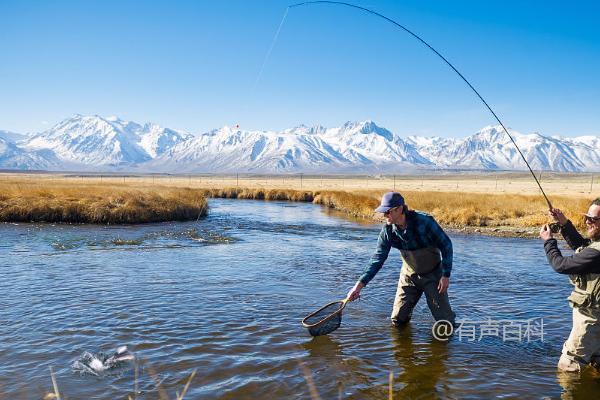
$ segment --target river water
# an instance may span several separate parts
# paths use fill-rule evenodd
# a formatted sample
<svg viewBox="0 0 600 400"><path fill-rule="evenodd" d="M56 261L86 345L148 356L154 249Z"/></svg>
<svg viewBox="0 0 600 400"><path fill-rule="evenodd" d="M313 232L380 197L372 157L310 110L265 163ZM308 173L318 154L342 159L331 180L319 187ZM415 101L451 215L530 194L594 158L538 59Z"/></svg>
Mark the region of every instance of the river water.
<svg viewBox="0 0 600 400"><path fill-rule="evenodd" d="M52 391L51 366L61 395L71 398L99 399L176 397L193 371L197 371L185 398L203 399L284 398L329 398L378 399L388 397L390 372L394 398L555 398L566 397L598 398L600 378L589 371L580 378L559 377L555 368L562 344L570 329L570 310L565 299L571 290L567 278L554 273L547 264L540 240L451 235L456 255L450 289L450 300L464 327L447 344L431 337L432 319L423 298L418 305L409 326L399 331L388 324L400 265L399 255L395 250L377 276L363 292L363 299L345 307L342 326L329 336L312 338L300 324L302 317L325 303L343 298L363 269L375 246L380 226L353 222L313 204L235 200L211 200L209 216L196 222L129 226L2 224L0 228L0 398L40 398ZM110 352L126 344L138 360L97 376L72 368L85 352Z"/></svg>

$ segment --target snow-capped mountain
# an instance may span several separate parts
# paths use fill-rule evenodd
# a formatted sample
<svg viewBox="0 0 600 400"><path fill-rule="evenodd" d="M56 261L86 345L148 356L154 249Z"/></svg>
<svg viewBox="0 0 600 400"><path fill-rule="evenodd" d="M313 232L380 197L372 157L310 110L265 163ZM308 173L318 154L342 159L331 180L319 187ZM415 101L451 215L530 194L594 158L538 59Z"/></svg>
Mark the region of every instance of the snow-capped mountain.
<svg viewBox="0 0 600 400"><path fill-rule="evenodd" d="M30 151L26 151L20 148L14 143L5 139L0 137L0 169L33 170L41 170L56 169L60 163L58 159L54 156L53 152L48 150Z"/></svg>
<svg viewBox="0 0 600 400"><path fill-rule="evenodd" d="M292 172L296 171L309 172L383 172L391 168L394 172L402 169L433 166L430 162L418 154L415 148L387 130L378 126L371 121L345 123L339 128L326 129L320 126L312 127L301 126L280 132L244 131L227 127L209 132L179 144L146 165L152 169L172 171L206 171L233 172L237 171L258 172Z"/></svg>
<svg viewBox="0 0 600 400"><path fill-rule="evenodd" d="M527 168L517 149L509 137L500 126L488 126L471 136L462 139L450 138L431 138L409 137L408 141L413 144L422 155L440 167L459 169L505 170L523 170ZM536 170L548 170L566 172L572 172L595 171L600 169L600 152L597 146L600 142L598 138L592 137L569 138L547 137L536 133L525 135L510 129L510 134L532 168Z"/></svg>
<svg viewBox="0 0 600 400"><path fill-rule="evenodd" d="M27 136L22 134L17 133L5 130L0 130L0 139L13 143L19 142L20 141L26 139Z"/></svg>
<svg viewBox="0 0 600 400"><path fill-rule="evenodd" d="M112 117L74 115L46 131L29 136L0 132L0 168L25 169L79 170L157 172L241 172L270 173L304 172L311 173L399 173L430 169L493 170L525 170L526 166L511 140L500 126L488 126L470 136L460 138L423 137L415 136L403 138L378 125L372 121L348 122L339 127L328 128L318 125L310 127L302 125L279 132L269 131L250 131L237 128L225 127L194 136L185 132L162 127L155 124L141 124ZM550 137L537 133L525 134L508 130L533 169L569 172L600 171L600 138L596 136L584 136L572 138Z"/></svg>
<svg viewBox="0 0 600 400"><path fill-rule="evenodd" d="M24 142L23 147L28 150L37 150L44 149L51 150L55 153L57 158L71 164L79 164L83 166L133 166L150 160L163 153L180 142L188 139L193 136L186 133L164 128L154 124L140 125L134 122L124 121L116 117L108 117L75 115L71 118L63 121L48 130L33 136Z"/></svg>
<svg viewBox="0 0 600 400"><path fill-rule="evenodd" d="M431 162L420 155L413 145L396 136L386 129L378 126L373 121L366 121L362 122L347 122L339 128L328 129L324 136L331 141L333 148L339 152L345 157L354 163L362 163L378 165L395 164L397 163L406 165L421 166L434 166Z"/></svg>
<svg viewBox="0 0 600 400"><path fill-rule="evenodd" d="M232 172L236 171L263 172L269 171L276 172L292 170L309 170L324 166L342 167L347 161L333 150L321 137L308 133L286 133L251 131L245 131L225 127L201 135L191 140L181 143L148 164L151 169L174 171L215 171Z"/></svg>

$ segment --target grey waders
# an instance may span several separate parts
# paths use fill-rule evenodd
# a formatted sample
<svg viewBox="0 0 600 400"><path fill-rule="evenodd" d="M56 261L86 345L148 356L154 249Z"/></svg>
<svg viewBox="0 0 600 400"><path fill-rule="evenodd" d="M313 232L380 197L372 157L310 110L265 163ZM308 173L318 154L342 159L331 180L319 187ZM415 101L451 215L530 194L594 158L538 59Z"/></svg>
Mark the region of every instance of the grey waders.
<svg viewBox="0 0 600 400"><path fill-rule="evenodd" d="M564 344L558 365L558 369L568 372L579 372L587 365L591 363L600 371L600 274L578 274L570 276L571 283L575 286L568 299L573 311L573 327L567 340ZM600 242L594 240L588 247L600 251Z"/></svg>
<svg viewBox="0 0 600 400"><path fill-rule="evenodd" d="M441 261L441 255L439 249L432 247L413 250L401 250L403 262L391 317L392 323L396 326L401 326L410 320L413 310L424 292L429 308L435 320L445 320L455 324L455 314L451 308L447 293L440 294L438 290L438 284L442 276Z"/></svg>

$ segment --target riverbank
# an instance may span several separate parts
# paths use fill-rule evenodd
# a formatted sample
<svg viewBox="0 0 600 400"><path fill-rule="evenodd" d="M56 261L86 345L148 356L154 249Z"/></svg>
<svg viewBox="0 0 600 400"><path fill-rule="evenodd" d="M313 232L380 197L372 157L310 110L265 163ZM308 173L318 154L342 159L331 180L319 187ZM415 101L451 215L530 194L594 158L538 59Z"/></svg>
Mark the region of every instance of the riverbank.
<svg viewBox="0 0 600 400"><path fill-rule="evenodd" d="M364 188L343 190L327 188L323 190L299 190L292 188L258 187L205 187L198 182L180 177L146 177L142 180L138 177L94 177L56 175L4 174L0 180L0 222L46 222L124 224L192 220L207 214L208 209L206 198L229 198L310 202L337 210L349 216L369 221L383 222L381 215L373 213L383 193L394 188L370 189ZM540 194L500 193L480 193L457 190L422 190L396 189L402 192L410 208L424 211L433 215L439 223L447 229L463 233L508 237L537 237L540 226L551 221L547 215L547 204ZM580 194L572 196L548 194L554 206L562 209L578 228L584 228L580 215L586 211L593 196ZM471 183L466 175L464 187L475 187L480 178Z"/></svg>
<svg viewBox="0 0 600 400"><path fill-rule="evenodd" d="M450 230L467 234L479 234L502 237L537 237L542 225L551 222L547 214L547 205L542 196L507 194L484 194L480 193L403 191L403 195L410 208L427 212L434 216L441 225ZM204 196L218 198L236 198L266 200L281 200L313 202L342 212L353 217L371 221L383 222L382 216L372 211L378 206L383 190L365 190L352 192L336 191L304 191L269 189L225 188L223 189L203 189ZM580 230L584 228L580 215L586 212L591 199L556 196L552 198L554 207L561 208Z"/></svg>
<svg viewBox="0 0 600 400"><path fill-rule="evenodd" d="M66 223L117 224L131 224L170 221L184 221L196 219L206 215L208 208L207 200L199 191L186 188L164 188L157 190L147 188L119 187L112 185L48 185L44 184L26 185L21 182L9 181L0 183L0 222L33 222Z"/></svg>

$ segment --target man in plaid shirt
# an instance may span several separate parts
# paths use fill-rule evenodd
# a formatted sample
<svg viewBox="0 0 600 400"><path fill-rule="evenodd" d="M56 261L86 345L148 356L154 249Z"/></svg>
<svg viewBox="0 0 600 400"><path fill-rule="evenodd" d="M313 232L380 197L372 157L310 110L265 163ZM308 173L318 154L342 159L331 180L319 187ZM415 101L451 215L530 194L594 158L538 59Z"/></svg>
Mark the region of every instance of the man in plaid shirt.
<svg viewBox="0 0 600 400"><path fill-rule="evenodd" d="M374 211L383 213L387 221L380 233L376 250L364 272L347 296L352 301L360 297L360 292L373 278L384 264L392 247L400 250L403 262L391 317L392 323L396 326L401 326L409 321L415 306L424 292L430 311L436 321L447 321L454 325L455 315L451 308L447 293L452 266L453 248L449 238L433 217L425 213L408 209L401 194L396 192L387 192L382 198L381 205Z"/></svg>

